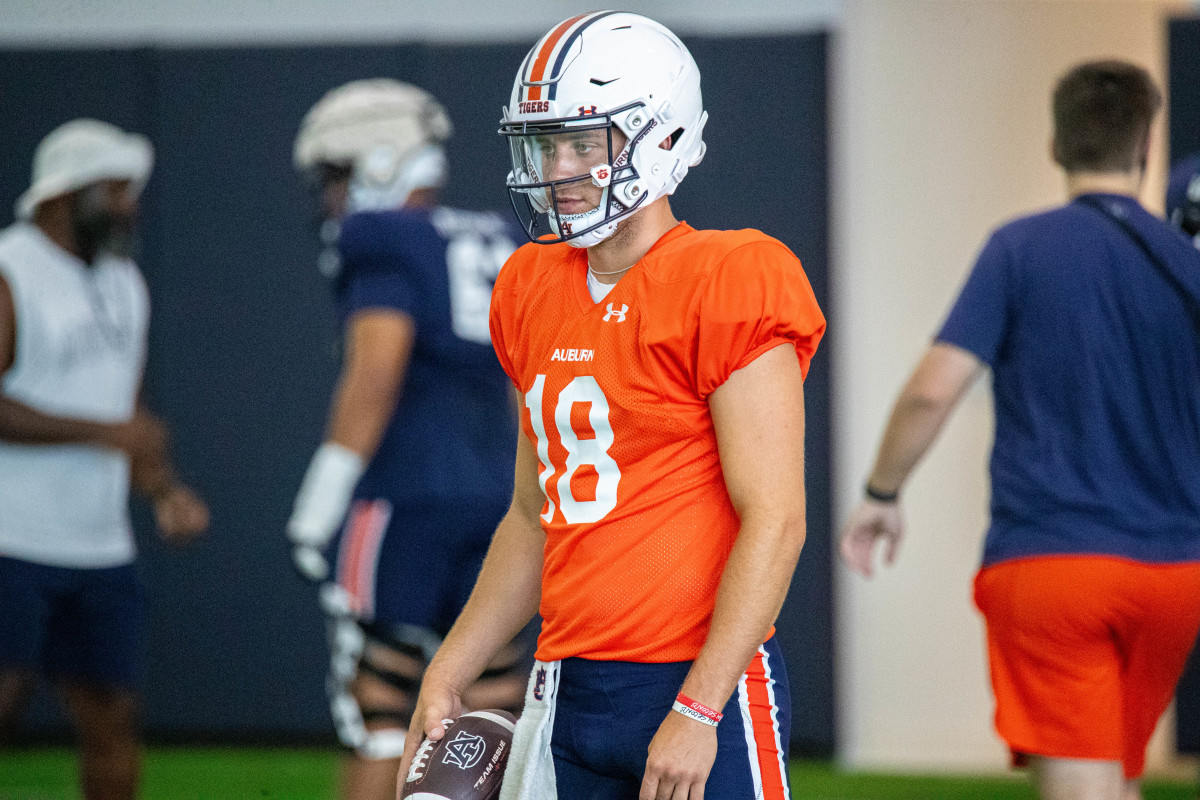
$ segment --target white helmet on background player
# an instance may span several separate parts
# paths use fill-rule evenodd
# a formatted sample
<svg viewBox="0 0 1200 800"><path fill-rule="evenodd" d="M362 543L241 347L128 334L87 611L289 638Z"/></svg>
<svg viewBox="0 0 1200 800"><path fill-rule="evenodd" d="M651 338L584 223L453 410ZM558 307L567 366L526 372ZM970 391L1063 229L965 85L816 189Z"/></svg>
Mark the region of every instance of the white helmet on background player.
<svg viewBox="0 0 1200 800"><path fill-rule="evenodd" d="M546 243L566 241L576 247L590 247L610 237L622 219L661 197L672 194L692 166L699 164L706 150L701 134L708 115L703 109L698 68L686 47L665 26L637 14L607 11L584 14L562 22L541 38L524 59L516 78L499 132L509 139L514 168L506 180L515 211L531 238ZM552 137L590 130L607 130L607 157L583 174L553 180L542 167L545 147ZM586 181L603 190L598 207L581 213L560 214L557 196L564 187ZM620 129L627 141L621 152L613 152L612 128Z"/></svg>
<svg viewBox="0 0 1200 800"><path fill-rule="evenodd" d="M439 186L445 177L446 163L441 144L451 135L452 127L445 110L430 94L410 84L390 79L377 78L351 82L328 92L304 117L294 145L294 164L299 171L313 171L326 164L350 168L348 212L401 207L413 190Z"/></svg>

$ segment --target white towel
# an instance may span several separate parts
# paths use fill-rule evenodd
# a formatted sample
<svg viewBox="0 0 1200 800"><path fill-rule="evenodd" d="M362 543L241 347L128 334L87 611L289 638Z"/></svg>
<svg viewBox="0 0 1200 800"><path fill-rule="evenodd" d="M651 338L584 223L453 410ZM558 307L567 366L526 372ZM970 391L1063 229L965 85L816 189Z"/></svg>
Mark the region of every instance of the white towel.
<svg viewBox="0 0 1200 800"><path fill-rule="evenodd" d="M514 731L513 748L507 765L499 800L557 800L556 780L551 750L560 662L535 662L527 689L524 709Z"/></svg>

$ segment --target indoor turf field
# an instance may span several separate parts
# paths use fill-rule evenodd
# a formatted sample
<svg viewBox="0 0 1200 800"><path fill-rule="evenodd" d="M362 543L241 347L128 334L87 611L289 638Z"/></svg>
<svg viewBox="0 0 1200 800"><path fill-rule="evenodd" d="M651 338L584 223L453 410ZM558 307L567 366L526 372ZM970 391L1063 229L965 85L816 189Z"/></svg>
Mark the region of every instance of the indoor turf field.
<svg viewBox="0 0 1200 800"><path fill-rule="evenodd" d="M211 749L155 749L147 753L141 800L328 800L335 797L338 753L332 750ZM1022 779L1010 777L935 777L840 773L827 763L797 761L792 764L793 800L993 800L1033 800L1034 794ZM77 800L73 758L69 751L36 749L0 752L0 800ZM1158 781L1147 783L1144 800L1192 800L1197 797L1194 784Z"/></svg>

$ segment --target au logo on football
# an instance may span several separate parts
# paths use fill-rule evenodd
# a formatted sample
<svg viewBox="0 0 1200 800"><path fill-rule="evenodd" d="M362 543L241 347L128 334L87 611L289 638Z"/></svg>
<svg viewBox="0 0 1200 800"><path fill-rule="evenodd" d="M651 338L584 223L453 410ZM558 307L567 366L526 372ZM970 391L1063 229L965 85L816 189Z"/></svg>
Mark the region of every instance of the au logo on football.
<svg viewBox="0 0 1200 800"><path fill-rule="evenodd" d="M486 744L482 737L459 730L455 737L446 746L443 763L452 764L464 770L474 767L480 760L484 752Z"/></svg>

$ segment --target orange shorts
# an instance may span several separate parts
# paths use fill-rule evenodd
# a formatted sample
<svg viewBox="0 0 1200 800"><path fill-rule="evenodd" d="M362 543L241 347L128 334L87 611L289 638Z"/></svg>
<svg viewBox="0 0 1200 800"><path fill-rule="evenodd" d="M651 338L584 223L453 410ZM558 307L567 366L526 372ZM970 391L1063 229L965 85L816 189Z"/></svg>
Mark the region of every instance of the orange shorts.
<svg viewBox="0 0 1200 800"><path fill-rule="evenodd" d="M1048 556L1012 560L983 568L975 578L975 601L986 621L990 671L996 702L995 728L1009 746L1018 766L1027 755L1122 762L1127 779L1142 775L1146 745L1169 702L1200 627L1200 563L1152 565L1104 556Z"/></svg>

